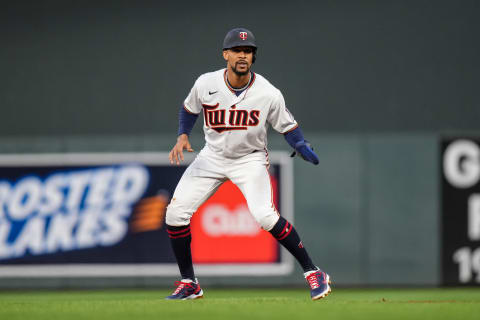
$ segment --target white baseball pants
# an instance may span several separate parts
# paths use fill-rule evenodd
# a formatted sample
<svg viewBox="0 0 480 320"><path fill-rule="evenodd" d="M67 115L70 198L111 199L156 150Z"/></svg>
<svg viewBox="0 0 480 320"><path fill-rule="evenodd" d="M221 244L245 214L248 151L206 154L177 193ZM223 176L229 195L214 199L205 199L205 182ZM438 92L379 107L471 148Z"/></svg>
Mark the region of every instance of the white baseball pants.
<svg viewBox="0 0 480 320"><path fill-rule="evenodd" d="M273 191L269 174L267 169L268 163L268 156L266 151L257 151L240 158L232 159L221 156L210 150L208 146L205 146L185 171L176 188L174 194L166 212L166 224L172 226L183 226L188 225L193 214L225 181L230 180L240 189L246 199L249 210L259 225L266 231L270 231L280 218L273 201Z"/></svg>

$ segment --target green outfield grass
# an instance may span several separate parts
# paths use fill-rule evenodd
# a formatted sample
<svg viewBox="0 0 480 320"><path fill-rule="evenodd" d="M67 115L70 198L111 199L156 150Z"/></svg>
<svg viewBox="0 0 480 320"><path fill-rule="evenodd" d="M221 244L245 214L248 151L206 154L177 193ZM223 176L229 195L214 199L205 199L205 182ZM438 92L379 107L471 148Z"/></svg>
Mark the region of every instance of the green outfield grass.
<svg viewBox="0 0 480 320"><path fill-rule="evenodd" d="M46 319L50 320L61 319L106 319L125 320L170 319L174 320L185 319L197 320L204 319L241 320L264 319L367 319L371 320L408 319L480 319L480 289L335 289L327 298L317 301L310 301L307 290L293 289L237 289L233 290L217 289L205 289L205 298L193 301L168 301L162 300L170 291L164 290L53 291L28 291L0 292L0 320L27 319Z"/></svg>

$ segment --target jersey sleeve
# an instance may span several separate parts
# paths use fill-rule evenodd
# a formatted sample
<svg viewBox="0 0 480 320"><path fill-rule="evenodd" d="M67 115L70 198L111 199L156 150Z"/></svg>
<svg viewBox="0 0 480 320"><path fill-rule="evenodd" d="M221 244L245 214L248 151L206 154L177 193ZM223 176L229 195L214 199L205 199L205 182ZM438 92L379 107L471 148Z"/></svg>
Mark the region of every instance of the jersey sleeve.
<svg viewBox="0 0 480 320"><path fill-rule="evenodd" d="M277 94L275 99L272 104L269 112L267 120L270 124L274 130L280 133L285 133L296 128L298 125L293 116L288 110L285 104L284 98L280 91L277 90Z"/></svg>
<svg viewBox="0 0 480 320"><path fill-rule="evenodd" d="M184 102L184 107L189 113L198 114L202 111L202 107L200 97L199 90L200 92L199 85L199 79L197 79L197 80L186 98Z"/></svg>

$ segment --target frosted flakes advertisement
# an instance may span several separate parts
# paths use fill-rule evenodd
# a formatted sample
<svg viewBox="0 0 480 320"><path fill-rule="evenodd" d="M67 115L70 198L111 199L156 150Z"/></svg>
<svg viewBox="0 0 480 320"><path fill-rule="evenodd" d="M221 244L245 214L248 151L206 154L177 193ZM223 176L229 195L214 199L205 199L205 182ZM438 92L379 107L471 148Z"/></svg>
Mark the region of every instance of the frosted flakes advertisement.
<svg viewBox="0 0 480 320"><path fill-rule="evenodd" d="M0 156L0 277L105 276L173 276L179 273L164 226L165 212L176 185L191 158L182 166L172 166L167 161L167 153L137 154L84 154L8 155ZM254 274L277 275L291 273L292 262L270 235L261 229L250 214L242 194L231 182L227 182L197 211L192 220L192 254L198 275L231 275ZM291 162L286 155L274 153L270 170L276 207L288 218L292 218L291 199L281 197L286 190L291 187Z"/></svg>

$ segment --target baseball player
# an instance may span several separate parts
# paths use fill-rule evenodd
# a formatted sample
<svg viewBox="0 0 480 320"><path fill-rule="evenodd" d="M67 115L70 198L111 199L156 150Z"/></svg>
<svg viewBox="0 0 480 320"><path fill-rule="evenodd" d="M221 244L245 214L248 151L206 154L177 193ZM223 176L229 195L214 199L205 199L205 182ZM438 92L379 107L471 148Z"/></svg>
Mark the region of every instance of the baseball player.
<svg viewBox="0 0 480 320"><path fill-rule="evenodd" d="M251 66L255 62L257 49L254 36L251 31L243 28L235 28L227 33L223 43L223 57L226 62L226 68L201 75L196 81L180 110L178 138L169 155L170 162L177 165L184 159L183 150L193 151L188 138L196 120L201 113L203 119L206 144L186 170L180 179L166 213L166 226L182 277L181 281L176 282L177 288L167 299L195 299L203 297L203 291L194 273L190 245L192 237L190 231L190 220L195 211L227 180L231 180L241 191L246 199L249 210L259 225L274 236L298 261L304 270L304 276L311 289L311 299L316 300L326 296L331 292L329 275L314 265L293 226L278 213L273 202L271 182L268 171L267 130L269 125L284 136L287 141L304 160L318 164L318 157L306 141L296 121L286 107L282 93L262 76L251 71Z"/></svg>

